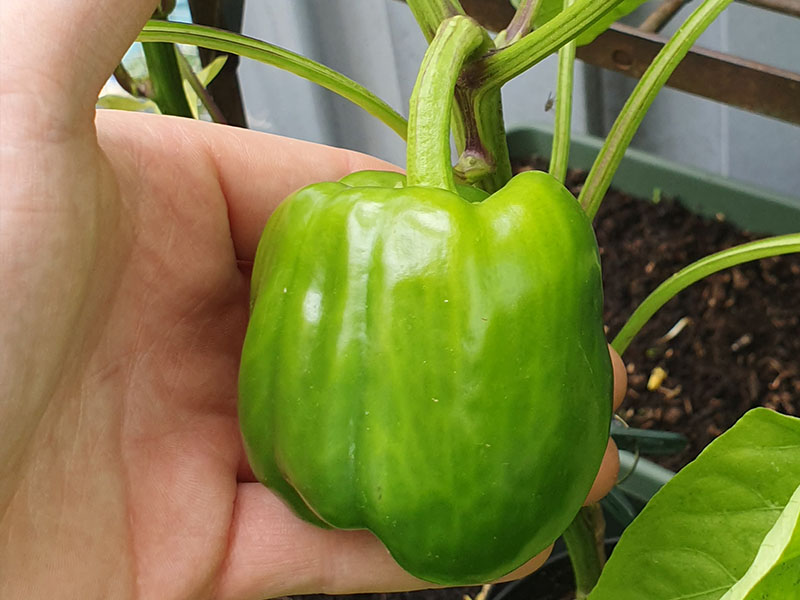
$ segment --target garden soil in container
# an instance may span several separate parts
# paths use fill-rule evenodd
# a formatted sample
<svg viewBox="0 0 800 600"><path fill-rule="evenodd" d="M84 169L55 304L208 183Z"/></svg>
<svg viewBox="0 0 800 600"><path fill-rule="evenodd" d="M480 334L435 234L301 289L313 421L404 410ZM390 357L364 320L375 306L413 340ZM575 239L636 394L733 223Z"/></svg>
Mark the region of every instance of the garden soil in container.
<svg viewBox="0 0 800 600"><path fill-rule="evenodd" d="M683 452L670 456L649 458L673 470L679 470L751 408L762 406L800 417L800 255L792 254L744 264L710 276L681 292L661 309L641 331L624 354L629 376L627 397L618 413L631 427L682 432L690 442ZM722 218L710 219L697 216L669 198L654 202L636 199L611 190L600 207L595 223L603 270L605 301L604 315L610 341L641 301L664 280L686 265L709 254L766 236L742 231ZM577 195L586 173L570 172L567 185ZM545 162L533 160L533 168L546 168Z"/></svg>
<svg viewBox="0 0 800 600"><path fill-rule="evenodd" d="M664 306L636 337L624 356L629 376L628 394L618 414L632 427L680 432L689 439L688 447L677 455L651 458L666 467L676 471L695 458L703 448L751 408L762 406L800 417L800 255L795 254L748 263L714 275L686 289ZM672 200L651 201L635 199L612 190L606 197L595 222L604 275L605 316L610 341L636 307L657 285L686 265L706 255L764 236L743 231L720 218L710 219L697 216ZM365 594L351 597L361 600L462 600L466 593L474 599L481 587L390 594ZM544 584L541 596L530 600L570 598L571 594L561 586L572 578L561 572L552 574L553 582ZM570 172L567 185L577 195L586 173ZM517 165L515 169L546 168L546 164L534 158L529 164ZM562 588L556 594L544 591L551 586Z"/></svg>

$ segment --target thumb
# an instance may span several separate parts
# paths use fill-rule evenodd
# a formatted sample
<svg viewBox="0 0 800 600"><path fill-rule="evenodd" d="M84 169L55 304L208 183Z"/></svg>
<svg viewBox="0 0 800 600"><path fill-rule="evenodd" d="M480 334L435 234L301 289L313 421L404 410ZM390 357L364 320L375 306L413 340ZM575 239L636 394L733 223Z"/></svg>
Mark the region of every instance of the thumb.
<svg viewBox="0 0 800 600"><path fill-rule="evenodd" d="M156 0L48 0L45 10L26 0L4 0L0 5L0 79L3 83L3 97L21 99L19 107L27 113L38 111L40 117L52 118L54 126L73 124L75 118L92 119L95 100L101 88L156 6ZM3 111L12 110L4 101Z"/></svg>

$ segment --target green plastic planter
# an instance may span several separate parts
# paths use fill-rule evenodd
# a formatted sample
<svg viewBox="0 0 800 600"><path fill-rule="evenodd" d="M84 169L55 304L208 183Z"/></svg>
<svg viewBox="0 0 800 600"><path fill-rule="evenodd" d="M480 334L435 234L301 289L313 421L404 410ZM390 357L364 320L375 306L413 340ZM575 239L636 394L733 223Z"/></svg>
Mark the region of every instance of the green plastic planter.
<svg viewBox="0 0 800 600"><path fill-rule="evenodd" d="M695 213L711 217L723 215L725 219L748 231L776 235L800 231L800 196L793 198L761 189L723 177L673 163L641 151L628 149L611 185L619 190L639 198L673 197ZM508 143L512 160L528 158L533 155L549 156L552 142L552 132L544 128L533 127L511 131L508 135ZM588 170L602 145L602 140L585 136L573 136L570 154L570 166Z"/></svg>

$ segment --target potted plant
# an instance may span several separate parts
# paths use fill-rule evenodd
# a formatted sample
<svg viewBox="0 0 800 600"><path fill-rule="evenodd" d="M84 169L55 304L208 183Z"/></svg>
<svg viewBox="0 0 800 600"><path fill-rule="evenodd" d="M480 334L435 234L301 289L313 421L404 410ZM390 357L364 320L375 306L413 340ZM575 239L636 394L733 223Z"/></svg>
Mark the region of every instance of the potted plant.
<svg viewBox="0 0 800 600"><path fill-rule="evenodd" d="M408 173L356 173L337 183L314 185L288 198L266 227L254 269L252 317L242 361L240 420L253 471L306 519L321 526L372 529L406 570L435 584L476 583L508 573L563 534L574 570L579 598L789 597L797 584L800 536L800 420L764 410L750 412L659 492L625 532L607 565L601 543L602 521L598 507L579 508L602 457L610 421L611 372L602 325L599 262L591 224L638 124L681 57L731 0L705 0L666 45L635 88L600 151L576 199L563 186L569 153L572 74L576 43L590 39L639 2L604 0L522 2L509 26L493 39L463 12L457 0L409 0L409 5L430 42L412 98L408 122L364 88L319 64L263 42L208 28L152 21L139 36L145 44L187 43L254 58L295 72L352 100L408 140ZM556 125L549 171L512 176L500 101L501 86L555 51L559 53ZM649 294L611 343L621 355L646 321L668 300L702 277L741 263L800 250L800 234L794 233L747 243L712 254L678 271ZM154 69L156 103L180 76L166 47L156 45L169 68ZM326 441L310 453L302 442L310 436ZM460 157L453 168L450 159L450 130ZM195 94L206 99L194 80Z"/></svg>

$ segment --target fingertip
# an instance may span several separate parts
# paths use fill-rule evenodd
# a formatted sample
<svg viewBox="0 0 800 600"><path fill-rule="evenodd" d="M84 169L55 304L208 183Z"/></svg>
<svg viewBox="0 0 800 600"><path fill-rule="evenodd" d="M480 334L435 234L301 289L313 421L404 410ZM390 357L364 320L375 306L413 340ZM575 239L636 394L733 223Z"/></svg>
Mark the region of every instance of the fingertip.
<svg viewBox="0 0 800 600"><path fill-rule="evenodd" d="M553 546L551 545L545 549L530 560L507 575L497 580L495 583L509 582L523 578L537 570L546 562L552 552Z"/></svg>
<svg viewBox="0 0 800 600"><path fill-rule="evenodd" d="M584 504L587 505L598 501L607 495L616 483L618 476L620 467L618 450L614 441L609 438L601 466L596 478Z"/></svg>
<svg viewBox="0 0 800 600"><path fill-rule="evenodd" d="M614 383L613 394L613 408L615 412L618 409L624 400L627 390L627 371L624 362L617 352L609 345L609 351L611 358L613 370L613 379Z"/></svg>

